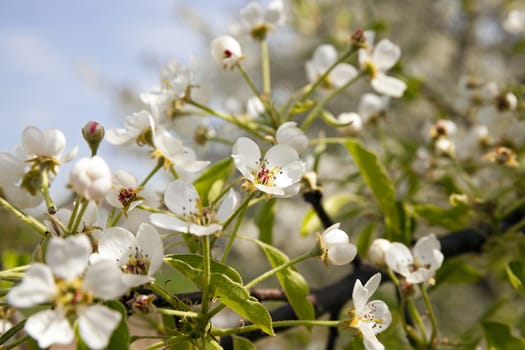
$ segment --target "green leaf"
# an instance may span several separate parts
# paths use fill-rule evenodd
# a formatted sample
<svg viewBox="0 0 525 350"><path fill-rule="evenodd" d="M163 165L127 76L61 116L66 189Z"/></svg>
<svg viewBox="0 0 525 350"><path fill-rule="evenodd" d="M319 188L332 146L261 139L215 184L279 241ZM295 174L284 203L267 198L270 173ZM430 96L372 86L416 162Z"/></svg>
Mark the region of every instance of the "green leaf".
<svg viewBox="0 0 525 350"><path fill-rule="evenodd" d="M506 270L509 280L513 286L513 287L517 289L520 293L525 294L525 261L512 261L506 266Z"/></svg>
<svg viewBox="0 0 525 350"><path fill-rule="evenodd" d="M174 254L165 256L164 261L169 265L173 267L183 274L184 276L192 281L202 288L203 286L203 260L202 256L193 254ZM242 284L242 279L239 273L234 269L228 266L212 260L210 262L210 271L213 273L223 274L235 282Z"/></svg>
<svg viewBox="0 0 525 350"><path fill-rule="evenodd" d="M525 349L525 339L518 337L514 336L511 332L510 328L508 325L496 322L491 322L487 321L482 323L487 343L487 350L502 350L521 349Z"/></svg>
<svg viewBox="0 0 525 350"><path fill-rule="evenodd" d="M110 341L108 345L108 349L128 349L130 344L130 336L128 327L127 322L127 311L125 307L120 302L116 301L108 301L107 304L108 307L119 312L122 316L120 323L114 331L110 338Z"/></svg>
<svg viewBox="0 0 525 350"><path fill-rule="evenodd" d="M243 317L259 327L261 330L270 335L274 335L272 327L272 321L268 310L255 298L251 296L248 290L239 283L229 278L227 275L215 272L210 275L210 282L211 290L214 296L219 298L221 302Z"/></svg>
<svg viewBox="0 0 525 350"><path fill-rule="evenodd" d="M233 336L233 349L236 350L256 350L255 346L252 342L245 338L237 336Z"/></svg>
<svg viewBox="0 0 525 350"><path fill-rule="evenodd" d="M24 328L26 321L25 319L17 324L10 328L4 333L0 335L0 345L1 345L5 344L8 340L14 336Z"/></svg>
<svg viewBox="0 0 525 350"><path fill-rule="evenodd" d="M395 200L395 190L393 185L387 174L387 171L379 161L378 157L372 152L367 149L357 140L348 140L343 143L345 147L351 155L361 174L365 182L372 192L382 211L385 216L385 223L388 229L386 238L393 241L399 241L409 244L400 229L401 227L399 215Z"/></svg>
<svg viewBox="0 0 525 350"><path fill-rule="evenodd" d="M276 276L297 316L301 320L310 320L315 319L315 311L312 303L308 300L309 292L309 285L302 275L292 267L277 271ZM267 257L272 267L274 268L286 263L290 260L286 255L276 248L270 245L257 241L257 244L260 246Z"/></svg>
<svg viewBox="0 0 525 350"><path fill-rule="evenodd" d="M275 205L276 201L274 197L264 203L260 208L255 218L255 223L259 230L259 240L268 244L272 244L273 237L272 237L275 214Z"/></svg>
<svg viewBox="0 0 525 350"><path fill-rule="evenodd" d="M365 257L372 242L374 237L373 232L374 234L376 227L376 222L372 222L368 224L359 232L358 236L358 240L356 245L358 249L358 251L360 255Z"/></svg>
<svg viewBox="0 0 525 350"><path fill-rule="evenodd" d="M215 193L218 185L213 185L217 182L219 183L221 188L223 183L228 180L234 170L233 159L229 157L222 160L207 168L193 183L202 200L208 200L208 195L213 186ZM207 202L202 204L207 205Z"/></svg>
<svg viewBox="0 0 525 350"><path fill-rule="evenodd" d="M459 229L465 227L468 221L470 209L467 205L460 205L445 209L439 207L431 204L421 204L412 206L413 214L425 220L430 225L444 227L451 230Z"/></svg>

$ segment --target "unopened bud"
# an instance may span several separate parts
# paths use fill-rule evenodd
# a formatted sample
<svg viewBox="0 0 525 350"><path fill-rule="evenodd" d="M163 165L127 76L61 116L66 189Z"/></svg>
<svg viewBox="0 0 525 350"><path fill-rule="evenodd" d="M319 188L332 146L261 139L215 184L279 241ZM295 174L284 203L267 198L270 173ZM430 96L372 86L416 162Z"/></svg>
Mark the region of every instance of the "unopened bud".
<svg viewBox="0 0 525 350"><path fill-rule="evenodd" d="M367 43L367 40L362 29L358 28L357 27L351 37L351 43L355 45L362 48L366 47Z"/></svg>
<svg viewBox="0 0 525 350"><path fill-rule="evenodd" d="M368 258L371 264L377 267L386 267L385 256L386 252L392 243L384 238L374 239L368 251Z"/></svg>
<svg viewBox="0 0 525 350"><path fill-rule="evenodd" d="M89 146L91 151L91 155L94 156L96 155L98 148L105 135L105 131L102 125L95 121L88 121L82 129L82 134Z"/></svg>

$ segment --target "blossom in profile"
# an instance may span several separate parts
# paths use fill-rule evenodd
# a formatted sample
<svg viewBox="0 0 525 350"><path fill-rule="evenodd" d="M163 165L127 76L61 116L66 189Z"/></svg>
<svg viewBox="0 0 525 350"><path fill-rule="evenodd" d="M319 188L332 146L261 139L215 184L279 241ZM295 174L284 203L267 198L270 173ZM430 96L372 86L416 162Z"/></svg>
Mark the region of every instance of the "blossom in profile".
<svg viewBox="0 0 525 350"><path fill-rule="evenodd" d="M374 240L371 245L368 251L368 259L374 266L379 267L385 267L386 263L385 259L386 253L391 244L391 242L383 238L379 238Z"/></svg>
<svg viewBox="0 0 525 350"><path fill-rule="evenodd" d="M232 157L236 167L239 171L254 188L262 192L278 197L289 197L297 194L300 188L300 181L305 172L305 165L300 159L296 150L287 144L278 144L271 147L263 157L257 144L249 138L241 137L235 143L232 150Z"/></svg>
<svg viewBox="0 0 525 350"><path fill-rule="evenodd" d="M153 118L149 112L142 110L126 117L125 120L125 128L115 128L107 130L105 137L108 142L115 145L126 145L134 141L140 146L147 144L152 145L152 134L155 129L155 123Z"/></svg>
<svg viewBox="0 0 525 350"><path fill-rule="evenodd" d="M112 187L112 181L111 172L107 164L104 159L98 156L93 156L80 159L74 164L70 174L70 185L77 194L88 200L100 201L108 194Z"/></svg>
<svg viewBox="0 0 525 350"><path fill-rule="evenodd" d="M227 35L223 35L216 38L211 42L211 54L214 60L219 64L223 65L224 68L232 68L243 58L242 53L241 47L237 40L232 37Z"/></svg>
<svg viewBox="0 0 525 350"><path fill-rule="evenodd" d="M434 234L430 234L419 239L411 252L409 248L403 244L398 242L393 242L386 251L385 260L387 265L390 269L404 277L408 283L417 284L429 281L431 282L435 274L436 270L440 268L444 260L444 256L441 251L441 246L439 241Z"/></svg>
<svg viewBox="0 0 525 350"><path fill-rule="evenodd" d="M305 66L307 78L310 83L316 82L321 76L325 74L332 65L338 60L336 48L331 45L325 44L317 48L314 53L311 60L307 61ZM321 87L326 89L330 89L339 87L356 77L358 73L355 67L346 63L340 63L334 67L322 82Z"/></svg>
<svg viewBox="0 0 525 350"><path fill-rule="evenodd" d="M135 176L124 170L119 170L113 175L112 180L113 185L110 191L105 197L106 201L115 208L119 208L123 210L125 214L132 210L143 202L144 198L137 194L143 189L138 186Z"/></svg>
<svg viewBox="0 0 525 350"><path fill-rule="evenodd" d="M287 144L294 148L300 155L305 151L308 146L308 138L301 129L297 127L297 122L286 122L280 125L276 132L276 140L278 144Z"/></svg>
<svg viewBox="0 0 525 350"><path fill-rule="evenodd" d="M258 2L250 2L240 11L241 17L241 31L249 34L256 40L264 40L269 32L284 24L285 20L285 14L282 0L272 0L266 9L261 6Z"/></svg>
<svg viewBox="0 0 525 350"><path fill-rule="evenodd" d="M358 278L354 285L352 296L354 307L352 311L354 317L351 321L350 326L357 329L362 333L364 345L366 350L385 350L384 345L377 339L376 335L388 328L392 320L391 312L385 302L378 300L368 301L378 288L381 280L381 274L377 273L368 280L364 286Z"/></svg>
<svg viewBox="0 0 525 350"><path fill-rule="evenodd" d="M399 59L401 54L400 48L389 40L387 39L383 39L370 49L363 48L358 50L359 65L360 63L361 68L367 70L371 77L371 85L376 91L382 94L393 97L401 97L407 87L406 83L396 78L386 75L387 71L395 65Z"/></svg>
<svg viewBox="0 0 525 350"><path fill-rule="evenodd" d="M121 272L113 262L105 261L88 266L88 260L92 249L91 244L86 235L80 234L63 239L53 236L49 241L46 252L46 264L40 263L33 264L26 272L21 283L12 288L7 295L7 302L17 308L30 308L44 303L51 304L52 308L48 307L29 316L24 328L29 335L36 340L41 348L46 348L54 344L61 345L72 343L75 337L75 331L69 320L75 319L79 335L87 346L92 349L103 349L108 345L111 335L119 323L122 317L120 313L107 307L97 303L97 300L109 300L117 298L126 292L128 288L121 278Z"/></svg>
<svg viewBox="0 0 525 350"><path fill-rule="evenodd" d="M339 228L341 224L336 223L325 230L321 236L325 249L325 258L331 263L335 265L345 265L350 263L355 257L357 253L357 247L349 241L348 234Z"/></svg>
<svg viewBox="0 0 525 350"><path fill-rule="evenodd" d="M139 228L135 237L129 230L119 227L112 227L107 229L99 236L98 243L98 253L91 254L90 261L94 263L101 261L109 261L123 273L121 278L128 287L135 287L150 282L154 280L153 275L161 267L164 254L164 248L162 240L155 227L148 223L142 223Z"/></svg>
<svg viewBox="0 0 525 350"><path fill-rule="evenodd" d="M164 195L164 202L170 211L175 215L171 215L156 213L150 215L150 221L155 225L162 228L170 230L188 233L198 236L212 235L222 230L222 223L231 215L238 205L239 199L237 193L231 190L227 193L218 208L211 205L205 206L194 186L181 180L175 180L168 185Z"/></svg>

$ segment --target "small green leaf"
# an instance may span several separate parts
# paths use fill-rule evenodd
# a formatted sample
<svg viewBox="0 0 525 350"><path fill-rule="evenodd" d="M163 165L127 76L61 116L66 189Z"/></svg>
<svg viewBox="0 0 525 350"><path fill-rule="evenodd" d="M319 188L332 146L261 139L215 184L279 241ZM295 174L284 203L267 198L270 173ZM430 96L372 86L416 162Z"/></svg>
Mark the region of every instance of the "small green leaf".
<svg viewBox="0 0 525 350"><path fill-rule="evenodd" d="M525 349L525 339L523 338L517 337L512 334L509 326L508 325L496 322L491 322L487 321L482 323L487 343L487 350L502 350L521 349Z"/></svg>
<svg viewBox="0 0 525 350"><path fill-rule="evenodd" d="M506 270L509 280L513 286L513 287L517 289L520 293L525 294L525 261L512 261L507 265Z"/></svg>
<svg viewBox="0 0 525 350"><path fill-rule="evenodd" d="M222 188L222 183L228 180L234 170L233 161L231 157L229 157L222 160L207 168L193 183L196 189L199 194L201 199L208 199L208 195L210 191L216 182L220 182ZM216 187L214 187L214 192L216 191ZM206 205L208 203L202 203Z"/></svg>
<svg viewBox="0 0 525 350"><path fill-rule="evenodd" d="M294 115L296 114L303 113L309 110L317 103L311 100L307 100L303 102L298 102L294 104L290 112L290 115Z"/></svg>
<svg viewBox="0 0 525 350"><path fill-rule="evenodd" d="M269 312L257 299L251 296L248 290L239 283L229 278L227 275L215 272L210 275L210 285L214 296L219 298L221 302L243 317L259 327L264 332L270 335L273 335L272 322Z"/></svg>
<svg viewBox="0 0 525 350"><path fill-rule="evenodd" d="M192 281L202 288L203 286L202 280L203 278L203 260L202 256L193 254L174 254L165 256L164 261L169 265L173 267L183 274L184 276ZM239 273L234 269L228 266L212 260L210 262L210 269L212 273L216 273L223 274L235 282L242 284L242 279Z"/></svg>
<svg viewBox="0 0 525 350"><path fill-rule="evenodd" d="M237 336L233 336L233 349L236 350L256 350L255 346L252 342L245 338Z"/></svg>
<svg viewBox="0 0 525 350"><path fill-rule="evenodd" d="M297 316L301 320L311 320L315 318L315 311L312 304L308 299L309 293L309 285L301 274L292 267L277 271L276 276ZM257 241L257 244L261 247L273 268L287 263L289 259L286 255L276 248L270 245Z"/></svg>
<svg viewBox="0 0 525 350"><path fill-rule="evenodd" d="M419 204L412 207L413 214L425 220L429 225L444 227L451 230L459 229L466 226L469 216L470 208L465 205L460 205L444 209L431 204Z"/></svg>
<svg viewBox="0 0 525 350"><path fill-rule="evenodd" d="M276 201L274 197L264 203L260 208L255 218L255 223L259 230L259 240L268 244L272 244L273 236L272 238L274 220L275 216L275 205Z"/></svg>
<svg viewBox="0 0 525 350"><path fill-rule="evenodd" d="M388 229L387 235L387 239L395 241L400 241L406 243L402 232L400 232L400 220L398 211L395 200L395 190L393 184L389 178L386 170L380 162L377 156L372 152L367 149L357 140L348 140L343 143L347 150L351 155L361 174L365 182L372 192L382 211L385 216L385 223Z"/></svg>

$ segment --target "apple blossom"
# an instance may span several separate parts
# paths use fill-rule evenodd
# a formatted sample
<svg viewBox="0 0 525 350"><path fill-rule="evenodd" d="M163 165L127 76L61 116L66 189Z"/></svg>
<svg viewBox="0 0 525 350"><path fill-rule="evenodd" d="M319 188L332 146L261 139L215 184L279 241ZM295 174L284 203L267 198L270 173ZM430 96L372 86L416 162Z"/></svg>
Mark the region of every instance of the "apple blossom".
<svg viewBox="0 0 525 350"><path fill-rule="evenodd" d="M440 250L441 246L439 242L434 234L430 234L419 239L411 252L408 247L401 243L394 241L386 251L385 260L388 267L406 278L406 281L412 284L418 284L428 281L432 279L436 271L443 263L444 257Z"/></svg>
<svg viewBox="0 0 525 350"><path fill-rule="evenodd" d="M325 230L321 235L322 241L326 250L325 253L326 258L334 265L342 265L349 264L355 257L357 253L357 247L349 242L348 234L339 228L340 224L336 223Z"/></svg>
<svg viewBox="0 0 525 350"><path fill-rule="evenodd" d="M138 192L142 190L141 188L137 187L137 183L135 177L131 174L124 170L118 170L113 176L112 180L113 184L111 189L105 197L106 201L114 207L123 209L125 214L126 214L144 201L144 197L138 196Z"/></svg>
<svg viewBox="0 0 525 350"><path fill-rule="evenodd" d="M102 200L111 189L112 185L111 172L107 164L104 159L98 156L94 156L92 157L82 158L75 163L70 174L70 183L74 191L85 199L98 201Z"/></svg>
<svg viewBox="0 0 525 350"><path fill-rule="evenodd" d="M168 185L164 195L164 201L169 210L177 216L156 213L150 215L150 221L155 225L162 228L192 234L198 236L204 236L214 234L222 230L222 222L226 220L232 213L237 206L239 201L238 195L235 191L231 190L227 193L217 210L212 206L204 206L201 199L194 186L181 180L175 180Z"/></svg>
<svg viewBox="0 0 525 350"><path fill-rule="evenodd" d="M125 284L129 287L135 287L150 282L154 279L153 274L161 267L164 251L163 243L161 238L155 227L147 223L142 223L139 227L136 236L126 229L119 227L111 227L107 229L99 236L98 245L98 253L92 254L90 258L91 262L108 261L120 269L123 273L121 277Z"/></svg>
<svg viewBox="0 0 525 350"><path fill-rule="evenodd" d="M69 344L75 339L74 331L69 320L71 316L76 315L79 335L90 349L102 349L106 347L112 333L116 328L121 319L121 314L104 306L94 303L96 297L105 300L114 299L125 293L128 288L121 279L121 271L111 262L101 262L88 266L89 255L92 249L91 244L87 236L80 234L64 239L53 237L49 240L46 253L46 264L40 263L33 264L26 272L21 283L11 289L7 295L7 302L17 308L28 308L44 303L51 303L53 308L37 312L29 317L24 327L27 333L36 340L41 348L46 348L54 344Z"/></svg>
<svg viewBox="0 0 525 350"><path fill-rule="evenodd" d="M153 118L149 112L142 110L126 117L125 122L125 127L117 129L109 129L106 133L106 140L110 143L116 145L123 145L128 144L133 140L140 146L147 144L152 144L152 133L155 129L155 123Z"/></svg>
<svg viewBox="0 0 525 350"><path fill-rule="evenodd" d="M379 286L381 278L381 274L377 273L368 280L364 286L358 278L354 285L352 296L354 307L353 313L354 317L350 324L351 327L356 328L362 333L364 345L366 350L385 350L384 345L380 343L375 335L385 330L390 324L392 320L391 312L385 302L378 300L368 301L375 292Z"/></svg>
<svg viewBox="0 0 525 350"><path fill-rule="evenodd" d="M387 39L383 39L370 49L359 49L358 53L359 61L361 68L368 70L371 76L371 86L378 92L393 97L401 97L407 87L406 83L398 79L386 75L387 71L394 66L399 59L401 52L400 48Z"/></svg>
<svg viewBox="0 0 525 350"><path fill-rule="evenodd" d="M298 193L300 185L300 181L305 171L305 165L299 158L297 151L290 146L285 144L278 144L271 147L266 153L264 157L261 156L261 151L255 142L250 139L245 137L241 137L235 143L232 150L232 156L236 167L239 171L246 179L250 183L258 190L277 197L289 197Z"/></svg>
<svg viewBox="0 0 525 350"><path fill-rule="evenodd" d="M282 25L285 20L285 16L283 2L282 0L272 0L265 10L258 2L251 2L240 11L241 15L241 21L242 31L251 35L255 40L264 40L268 32Z"/></svg>
<svg viewBox="0 0 525 350"><path fill-rule="evenodd" d="M385 267L386 265L385 256L387 251L391 244L391 242L383 238L379 238L374 240L371 245L368 251L368 256L369 260L374 266L379 267Z"/></svg>
<svg viewBox="0 0 525 350"><path fill-rule="evenodd" d="M315 51L311 60L306 62L305 68L308 80L311 84L315 82L338 60L336 49L331 45L325 44L318 47ZM345 63L341 63L334 67L322 83L321 86L327 89L336 88L341 86L357 76L358 72L352 65Z"/></svg>
<svg viewBox="0 0 525 350"><path fill-rule="evenodd" d="M230 36L226 35L215 38L212 42L211 45L211 54L213 58L218 64L222 64L224 68L232 68L243 58L242 53L241 47L237 40Z"/></svg>

